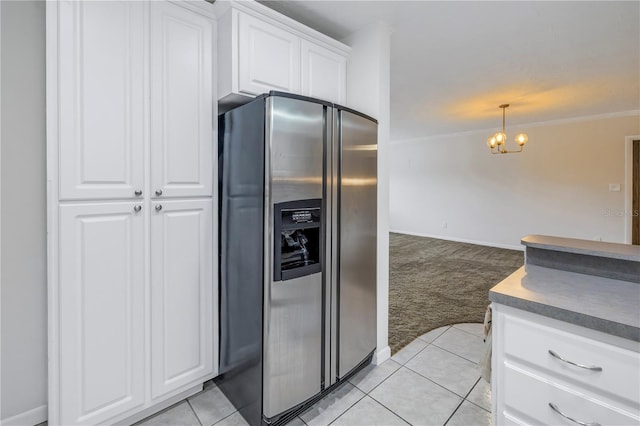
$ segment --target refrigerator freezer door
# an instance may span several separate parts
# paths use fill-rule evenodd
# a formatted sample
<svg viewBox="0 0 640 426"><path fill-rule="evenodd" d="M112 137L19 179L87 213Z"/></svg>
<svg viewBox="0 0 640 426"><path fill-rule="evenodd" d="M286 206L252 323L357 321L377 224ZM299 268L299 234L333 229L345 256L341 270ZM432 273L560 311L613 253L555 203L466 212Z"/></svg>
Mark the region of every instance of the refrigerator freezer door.
<svg viewBox="0 0 640 426"><path fill-rule="evenodd" d="M339 147L341 155L339 162L339 221L338 228L339 248L338 297L339 301L338 316L339 329L338 336L338 377L342 378L367 357L376 348L376 273L377 223L377 123L356 114L345 111L339 111Z"/></svg>
<svg viewBox="0 0 640 426"><path fill-rule="evenodd" d="M263 412L265 417L272 418L294 407L321 392L322 351L323 272L286 280L274 281L274 239L282 236L273 234L274 218L274 204L296 200L323 199L324 159L326 134L325 123L328 108L321 104L285 97L271 96L267 98L266 133L265 205L267 209L265 216L265 229L270 230L265 236L265 268L264 343ZM321 254L326 245L322 240ZM324 225L320 234L324 235Z"/></svg>

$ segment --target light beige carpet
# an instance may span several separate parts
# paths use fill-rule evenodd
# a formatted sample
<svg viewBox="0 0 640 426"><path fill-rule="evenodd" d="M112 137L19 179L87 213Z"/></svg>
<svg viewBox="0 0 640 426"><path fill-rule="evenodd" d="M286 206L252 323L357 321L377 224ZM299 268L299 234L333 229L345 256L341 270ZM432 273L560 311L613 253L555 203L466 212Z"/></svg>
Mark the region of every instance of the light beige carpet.
<svg viewBox="0 0 640 426"><path fill-rule="evenodd" d="M389 331L389 343L393 354L419 336L438 327L457 323L472 322L483 322L485 310L488 304L488 290L523 265L524 252L394 233L390 233Z"/></svg>

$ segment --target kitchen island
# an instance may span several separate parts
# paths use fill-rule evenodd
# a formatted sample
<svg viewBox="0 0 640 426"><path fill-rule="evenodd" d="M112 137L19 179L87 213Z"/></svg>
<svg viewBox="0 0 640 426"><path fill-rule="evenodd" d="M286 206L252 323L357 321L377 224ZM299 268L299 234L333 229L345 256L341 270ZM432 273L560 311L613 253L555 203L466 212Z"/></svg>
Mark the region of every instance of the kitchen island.
<svg viewBox="0 0 640 426"><path fill-rule="evenodd" d="M493 424L582 424L594 426L598 424L640 424L640 247L620 244L535 235L523 238L522 243L526 246L525 265L490 290L489 296L493 309L493 349L492 370Z"/></svg>

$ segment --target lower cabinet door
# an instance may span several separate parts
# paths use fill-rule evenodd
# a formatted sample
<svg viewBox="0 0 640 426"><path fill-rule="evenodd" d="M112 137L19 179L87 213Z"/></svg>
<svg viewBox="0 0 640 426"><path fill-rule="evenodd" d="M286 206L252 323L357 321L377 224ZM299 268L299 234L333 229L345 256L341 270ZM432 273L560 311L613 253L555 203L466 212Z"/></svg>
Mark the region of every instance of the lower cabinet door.
<svg viewBox="0 0 640 426"><path fill-rule="evenodd" d="M201 200L172 200L152 203L151 220L151 368L152 398L156 398L211 375L213 371L213 244L213 203L211 199Z"/></svg>
<svg viewBox="0 0 640 426"><path fill-rule="evenodd" d="M140 204L129 202L100 203L64 205L59 208L59 352L60 374L59 383L60 425L81 424L92 425L105 423L111 418L143 404L145 399L144 382L144 305L144 213Z"/></svg>

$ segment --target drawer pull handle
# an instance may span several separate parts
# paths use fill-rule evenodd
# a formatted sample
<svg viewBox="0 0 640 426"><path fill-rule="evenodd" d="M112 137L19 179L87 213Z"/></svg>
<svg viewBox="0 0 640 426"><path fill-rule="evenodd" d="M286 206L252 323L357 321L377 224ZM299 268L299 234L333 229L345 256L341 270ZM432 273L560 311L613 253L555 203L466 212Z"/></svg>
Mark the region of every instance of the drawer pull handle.
<svg viewBox="0 0 640 426"><path fill-rule="evenodd" d="M554 404L550 402L548 404L551 409L563 417L573 422L582 426L601 426L601 424L596 422L584 422L574 419L570 417L564 413Z"/></svg>
<svg viewBox="0 0 640 426"><path fill-rule="evenodd" d="M602 371L602 368L598 366L593 366L576 363L569 360L565 359L553 351L548 349L548 353L552 356L566 363L585 369L593 371Z"/></svg>

